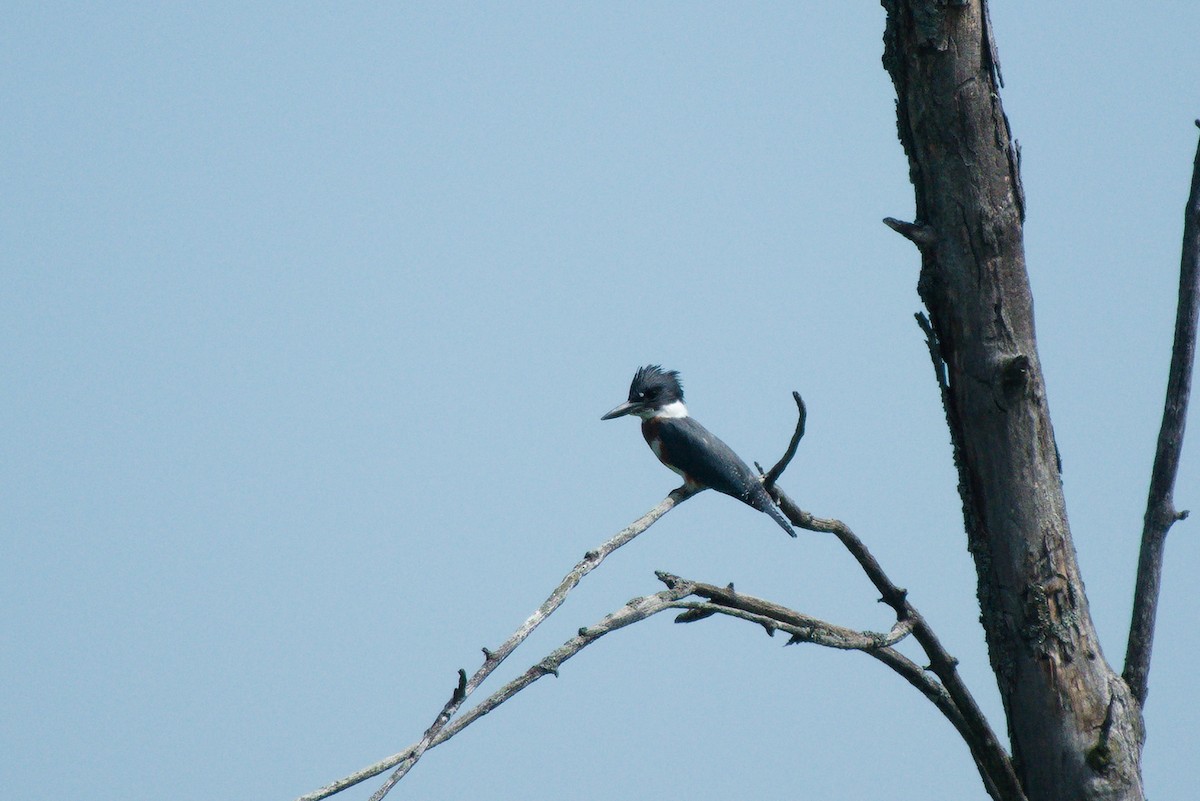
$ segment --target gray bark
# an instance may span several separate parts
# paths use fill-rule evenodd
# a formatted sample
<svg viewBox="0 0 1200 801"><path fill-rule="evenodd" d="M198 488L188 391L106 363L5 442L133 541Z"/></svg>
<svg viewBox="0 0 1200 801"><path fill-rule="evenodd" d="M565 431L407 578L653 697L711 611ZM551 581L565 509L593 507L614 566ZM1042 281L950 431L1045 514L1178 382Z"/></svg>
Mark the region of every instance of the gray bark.
<svg viewBox="0 0 1200 801"><path fill-rule="evenodd" d="M1141 799L1140 754L1142 731L1140 709L1125 683L1105 661L1089 612L1064 505L1059 463L1036 344L1033 309L1023 250L1023 208L1017 155L999 97L999 73L982 0L883 0L887 15L884 62L897 91L898 134L908 157L916 201L916 220L912 226L893 225L919 246L923 261L917 290L927 308L945 373L943 398L952 438L969 548L977 568L977 590L990 657L1003 701L1017 774L1030 801L1073 799Z"/></svg>

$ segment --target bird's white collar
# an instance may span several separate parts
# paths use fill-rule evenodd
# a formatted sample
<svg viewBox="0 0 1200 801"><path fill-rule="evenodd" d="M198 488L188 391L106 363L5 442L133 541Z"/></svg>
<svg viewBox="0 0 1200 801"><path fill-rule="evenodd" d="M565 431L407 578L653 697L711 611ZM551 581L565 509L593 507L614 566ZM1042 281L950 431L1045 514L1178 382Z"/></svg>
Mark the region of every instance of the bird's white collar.
<svg viewBox="0 0 1200 801"><path fill-rule="evenodd" d="M674 401L664 406L656 409L648 409L638 413L638 416L646 420L653 419L672 419L685 418L689 416L688 411L685 405L682 401Z"/></svg>

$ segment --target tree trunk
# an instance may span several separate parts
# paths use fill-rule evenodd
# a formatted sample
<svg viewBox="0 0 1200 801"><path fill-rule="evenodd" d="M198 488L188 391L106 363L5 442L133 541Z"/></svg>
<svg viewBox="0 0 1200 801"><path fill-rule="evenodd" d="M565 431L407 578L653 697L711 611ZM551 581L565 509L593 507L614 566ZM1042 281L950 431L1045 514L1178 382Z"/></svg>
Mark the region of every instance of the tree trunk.
<svg viewBox="0 0 1200 801"><path fill-rule="evenodd" d="M1122 679L1105 662L1090 615L1065 512L1058 458L1036 346L1032 302L1023 253L1023 205L1016 154L999 97L999 77L984 2L972 0L882 0L888 16L883 61L896 87L899 137L908 156L916 200L916 223L903 231L923 253L918 290L928 310L946 372L944 401L953 444L969 547L978 573L977 589L991 662L1003 700L1017 773L1030 801L1077 799L1141 799L1140 757L1142 730L1140 710Z"/></svg>

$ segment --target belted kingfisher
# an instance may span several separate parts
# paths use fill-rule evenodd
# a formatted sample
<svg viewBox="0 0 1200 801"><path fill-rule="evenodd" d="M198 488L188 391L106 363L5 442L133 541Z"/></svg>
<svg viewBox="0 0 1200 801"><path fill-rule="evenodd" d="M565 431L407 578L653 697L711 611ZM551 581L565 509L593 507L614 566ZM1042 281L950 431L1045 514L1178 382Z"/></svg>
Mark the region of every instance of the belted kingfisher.
<svg viewBox="0 0 1200 801"><path fill-rule="evenodd" d="M732 449L689 415L683 400L683 391L677 371L665 371L658 365L648 365L637 370L630 387L628 400L601 417L606 420L630 414L640 417L643 436L658 459L694 488L711 488L738 499L750 506L769 515L792 537L797 536L790 523L773 501L759 479Z"/></svg>

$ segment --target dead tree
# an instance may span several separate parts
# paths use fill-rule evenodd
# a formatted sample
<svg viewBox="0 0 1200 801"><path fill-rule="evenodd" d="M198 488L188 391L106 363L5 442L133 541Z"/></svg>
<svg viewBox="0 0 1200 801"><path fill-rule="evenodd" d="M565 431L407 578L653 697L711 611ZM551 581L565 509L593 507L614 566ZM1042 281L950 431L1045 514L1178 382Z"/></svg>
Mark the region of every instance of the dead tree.
<svg viewBox="0 0 1200 801"><path fill-rule="evenodd" d="M867 653L897 673L932 702L967 743L987 793L998 801L1081 799L1138 801L1144 797L1140 763L1154 621L1166 532L1182 514L1171 500L1182 441L1196 339L1200 251L1200 149L1186 211L1178 313L1166 403L1152 476L1125 664L1121 675L1105 660L1092 623L1066 516L1058 458L1037 349L1022 230L1024 214L1018 156L999 97L1000 73L983 0L882 0L887 13L883 60L896 88L898 128L915 192L915 221L884 220L916 245L921 261L918 289L929 315L920 314L950 430L969 550L976 565L978 599L991 662L1005 710L1010 753L980 710L932 628L846 524L817 517L797 506L777 484L804 434L805 408L797 394L797 430L782 459L761 478L795 526L835 535L854 557L897 618L885 633L853 631L724 587L659 573L667 589L635 599L567 641L489 697L463 713L468 697L607 555L640 534L695 491L682 486L651 511L583 558L535 612L498 649L485 648L483 664L469 677L461 670L450 698L416 744L302 798L314 801L388 770L393 772L373 798L382 798L426 753L564 663L603 636L668 609L681 610L679 622L695 622L717 614L739 618L800 641ZM929 665L921 667L891 647L909 635L921 646Z"/></svg>
<svg viewBox="0 0 1200 801"><path fill-rule="evenodd" d="M1023 248L1023 205L1018 154L999 97L1001 78L984 0L965 2L884 0L887 16L884 63L897 91L898 132L909 161L918 217L913 224L891 223L915 243L921 253L920 295L928 310L947 421L951 432L969 549L977 568L977 591L990 657L1005 708L1014 762L1023 790L1030 799L1142 799L1140 767L1142 716L1163 537L1178 516L1171 502L1194 351L1196 317L1197 195L1195 179L1187 217L1178 323L1166 413L1155 466L1138 578L1135 624L1123 679L1104 659L1089 612L1065 511L1058 458L1036 345L1033 312Z"/></svg>

